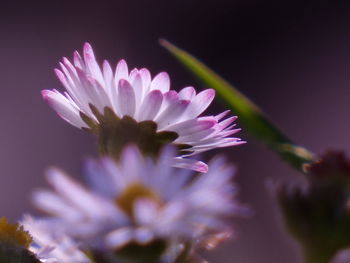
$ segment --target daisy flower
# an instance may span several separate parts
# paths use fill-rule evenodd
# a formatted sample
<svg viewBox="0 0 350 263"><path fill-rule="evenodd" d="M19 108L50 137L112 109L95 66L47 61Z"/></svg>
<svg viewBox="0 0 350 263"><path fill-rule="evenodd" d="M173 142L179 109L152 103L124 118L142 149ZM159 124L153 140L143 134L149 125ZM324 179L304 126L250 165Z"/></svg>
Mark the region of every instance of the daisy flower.
<svg viewBox="0 0 350 263"><path fill-rule="evenodd" d="M129 70L125 60L119 61L114 72L108 62L104 61L102 67L97 62L92 48L87 42L84 46L83 57L78 52L74 53L73 64L65 57L60 64L60 69L55 70L57 76L67 91L62 93L56 90L43 90L42 95L51 107L65 120L72 125L89 131L97 135L101 152L119 159L122 150L125 145L132 143L137 145L144 154L158 156L160 150L163 145L171 143L179 149L173 165L177 167L189 168L202 172L208 171L206 164L185 157L191 156L214 148L238 145L243 143L239 138L230 137L239 131L233 123L237 117L223 118L228 114L228 110L216 116L200 116L210 104L214 98L215 94L214 90L208 89L197 94L193 87L186 87L178 92L170 89L170 81L167 73L162 72L152 78L150 72L146 68Z"/></svg>
<svg viewBox="0 0 350 263"><path fill-rule="evenodd" d="M144 157L136 147L128 146L122 153L119 163L107 157L97 160L89 160L86 165L88 187L74 180L60 170L52 169L48 172L47 177L49 184L53 187L53 191L45 190L39 190L34 195L34 203L39 209L53 215L45 220L49 227L63 232L95 251L115 251L123 255L124 251L132 252L126 254L143 255L142 251L156 250L163 255L163 262L171 262L188 247L205 246L214 246L221 238L230 236L231 230L225 219L232 216L242 214L245 210L234 200L238 190L231 182L234 172L233 167L226 165L222 159L216 159L210 163L211 167L208 173L198 175L194 177L188 169L171 168L173 151L167 147L160 155L157 161L149 157ZM153 262L150 258L148 262Z"/></svg>
<svg viewBox="0 0 350 263"><path fill-rule="evenodd" d="M37 220L28 215L25 215L21 223L23 227L31 236L33 240L32 244L28 248L31 252L35 254L37 258L39 258L41 263L91 263L90 259L84 254L70 238L59 232L54 229L48 227L47 225L43 224L41 220Z"/></svg>

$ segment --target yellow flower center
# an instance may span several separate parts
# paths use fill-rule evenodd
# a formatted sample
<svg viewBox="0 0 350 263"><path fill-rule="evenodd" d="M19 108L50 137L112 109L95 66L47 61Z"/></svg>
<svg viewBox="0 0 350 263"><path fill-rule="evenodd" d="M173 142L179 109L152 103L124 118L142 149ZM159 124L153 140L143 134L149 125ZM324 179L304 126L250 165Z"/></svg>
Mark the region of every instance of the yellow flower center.
<svg viewBox="0 0 350 263"><path fill-rule="evenodd" d="M131 217L133 217L134 207L135 202L139 199L141 199L145 198L154 201L159 204L161 203L161 199L160 198L155 192L143 185L139 183L134 183L132 184L131 184L120 194L116 200L116 204L126 213Z"/></svg>
<svg viewBox="0 0 350 263"><path fill-rule="evenodd" d="M1 217L3 218L0 218L0 242L3 243L14 245L19 245L28 248L32 242L32 238L28 232L23 229L23 226L19 226L18 224L10 224L5 217Z"/></svg>

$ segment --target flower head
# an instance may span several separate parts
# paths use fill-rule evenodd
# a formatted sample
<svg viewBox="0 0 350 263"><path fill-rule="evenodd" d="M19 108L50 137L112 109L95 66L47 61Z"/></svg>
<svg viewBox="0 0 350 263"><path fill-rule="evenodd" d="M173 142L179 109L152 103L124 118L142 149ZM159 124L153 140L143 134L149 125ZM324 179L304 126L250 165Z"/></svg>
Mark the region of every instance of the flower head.
<svg viewBox="0 0 350 263"><path fill-rule="evenodd" d="M29 246L29 250L33 253L39 258L42 263L89 263L91 262L88 258L83 252L79 250L76 244L67 236L61 233L55 229L48 227L48 225L43 224L41 220L36 220L30 216L26 215L21 223L25 229L30 233L33 239L33 243Z"/></svg>
<svg viewBox="0 0 350 263"><path fill-rule="evenodd" d="M111 249L117 251L122 251L130 247L139 249L145 246L155 246L162 252L162 248L169 253L178 255L180 250L189 244L211 245L224 236L228 236L231 230L224 218L242 213L242 207L235 201L236 189L231 183L234 171L232 167L226 165L221 158L212 161L210 172L193 177L187 169L177 169L171 167L173 152L168 148L162 153L157 161L143 157L136 147L129 146L122 154L119 164L107 157L97 161L91 160L87 162L87 178L91 188L87 188L56 169L50 170L47 178L55 191L44 190L36 192L34 199L36 206L54 216L47 220L47 224L56 229L68 234L87 246L99 250Z"/></svg>
<svg viewBox="0 0 350 263"><path fill-rule="evenodd" d="M291 234L302 244L306 256L314 256L313 253L317 253L318 258L330 262L332 257L338 252L350 246L350 209L349 205L350 183L350 161L344 152L331 150L320 155L317 160L312 163L304 165L304 169L307 173L306 180L306 184L293 185L281 184L277 185L277 195L287 227Z"/></svg>
<svg viewBox="0 0 350 263"><path fill-rule="evenodd" d="M170 89L170 81L167 73L162 72L152 78L150 73L146 68L129 70L125 61L121 59L114 72L107 61L103 61L102 70L97 62L93 50L87 42L84 47L83 58L75 51L73 64L65 57L60 64L61 70L55 70L57 76L67 90L63 94L55 90L43 90L42 95L56 112L65 120L76 127L89 130L98 136L102 153L119 157L124 146L131 143L137 144L141 151L149 155L158 155L162 146L171 143L178 148L178 156L175 160L174 166L191 168L202 172L208 169L204 163L185 158L214 148L231 146L243 143L239 138L229 137L239 131L233 123L237 117L231 117L223 120L228 111L215 116L198 117L211 103L215 95L214 90L208 89L196 94L194 87L187 87L177 92Z"/></svg>
<svg viewBox="0 0 350 263"><path fill-rule="evenodd" d="M13 263L11 262L32 263L40 263L39 259L28 249L32 242L32 238L30 234L21 226L17 223L13 224L9 223L5 217L1 217L0 220L0 262Z"/></svg>

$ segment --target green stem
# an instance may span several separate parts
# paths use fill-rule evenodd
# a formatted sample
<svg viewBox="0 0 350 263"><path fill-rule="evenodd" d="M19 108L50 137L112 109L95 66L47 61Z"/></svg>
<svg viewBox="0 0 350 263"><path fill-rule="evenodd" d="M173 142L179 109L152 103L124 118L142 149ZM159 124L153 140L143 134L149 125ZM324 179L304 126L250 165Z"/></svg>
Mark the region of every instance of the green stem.
<svg viewBox="0 0 350 263"><path fill-rule="evenodd" d="M215 89L223 101L239 116L240 120L251 134L264 143L291 165L303 173L303 164L312 162L314 159L313 153L303 147L296 144L292 141L269 120L265 113L247 97L243 95L243 94L227 81L221 77L215 72L190 54L167 41L163 39L159 42L165 48L183 65L206 86Z"/></svg>

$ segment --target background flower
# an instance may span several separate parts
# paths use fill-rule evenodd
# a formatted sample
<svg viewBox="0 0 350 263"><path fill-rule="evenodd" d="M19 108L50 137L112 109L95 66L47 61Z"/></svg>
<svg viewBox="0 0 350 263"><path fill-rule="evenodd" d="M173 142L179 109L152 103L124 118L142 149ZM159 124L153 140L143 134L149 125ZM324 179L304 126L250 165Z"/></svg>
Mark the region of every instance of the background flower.
<svg viewBox="0 0 350 263"><path fill-rule="evenodd" d="M212 160L210 172L193 177L187 169L171 168L173 151L168 148L163 152L159 160L155 162L148 158L144 158L136 148L130 146L123 153L119 164L107 157L98 161L90 160L87 164L87 178L90 184L90 188L86 188L57 169L50 170L47 179L55 191L40 190L35 193L34 200L37 208L54 216L45 220L49 228L57 229L78 240L86 247L90 247L96 250L114 250L121 251L130 245L145 246L154 245L154 242L163 242L169 251L174 252L174 247L183 246L190 244L201 246L212 245L222 237L231 235L231 227L223 220L227 217L244 214L247 210L239 205L236 200L237 189L231 182L234 171L232 166L227 166L222 159Z"/></svg>
<svg viewBox="0 0 350 263"><path fill-rule="evenodd" d="M29 232L33 239L33 243L30 245L29 250L35 254L43 263L89 263L91 262L88 258L69 237L53 228L46 226L41 220L37 220L28 215L25 215L21 223L25 230Z"/></svg>

